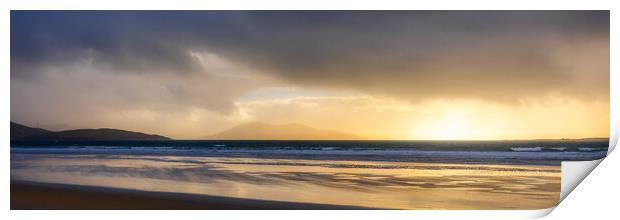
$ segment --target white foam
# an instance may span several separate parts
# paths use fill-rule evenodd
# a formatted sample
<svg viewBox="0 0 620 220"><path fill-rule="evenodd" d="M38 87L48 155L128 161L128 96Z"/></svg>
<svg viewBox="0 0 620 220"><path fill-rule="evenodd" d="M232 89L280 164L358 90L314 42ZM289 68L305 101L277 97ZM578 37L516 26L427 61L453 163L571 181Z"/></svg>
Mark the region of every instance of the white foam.
<svg viewBox="0 0 620 220"><path fill-rule="evenodd" d="M514 147L516 148L511 148L512 151L526 151L530 152L535 151L535 152L542 151L542 147Z"/></svg>

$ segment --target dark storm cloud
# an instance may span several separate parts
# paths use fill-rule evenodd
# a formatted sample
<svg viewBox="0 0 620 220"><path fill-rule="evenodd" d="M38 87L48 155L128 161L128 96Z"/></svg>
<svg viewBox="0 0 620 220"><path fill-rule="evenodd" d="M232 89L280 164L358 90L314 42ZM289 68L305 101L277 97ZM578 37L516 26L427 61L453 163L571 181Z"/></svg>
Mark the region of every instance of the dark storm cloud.
<svg viewBox="0 0 620 220"><path fill-rule="evenodd" d="M549 92L570 95L604 95L608 93L609 67L609 11L386 11L275 12L265 11L245 12L233 11L147 12L125 11L11 11L11 79L36 78L43 67L70 63L81 59L90 58L94 67L107 73L173 74L180 78L205 71L189 51L204 51L215 54L240 65L246 65L261 72L297 85L338 89L351 89L369 93L412 99L440 97L473 98L494 100L515 99Z"/></svg>

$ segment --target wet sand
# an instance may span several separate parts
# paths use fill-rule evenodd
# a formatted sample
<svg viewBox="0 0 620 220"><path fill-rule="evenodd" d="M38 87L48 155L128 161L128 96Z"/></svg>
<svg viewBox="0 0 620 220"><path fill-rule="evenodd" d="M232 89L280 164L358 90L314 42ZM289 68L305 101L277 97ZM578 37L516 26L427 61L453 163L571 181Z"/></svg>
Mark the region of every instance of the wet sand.
<svg viewBox="0 0 620 220"><path fill-rule="evenodd" d="M369 207L383 209L543 209L555 206L559 200L560 184L560 170L559 166L397 162L244 158L166 156L106 155L29 155L11 154L11 179L13 184L19 181L38 182L36 186L17 184L11 188L12 207L33 208L53 207L54 202L67 204L63 207L79 209L80 205L92 203L94 209L176 209L312 209L318 206L289 206L296 203L328 205L317 209L339 209L349 207ZM187 197L170 197L168 193L197 196L200 206L184 205ZM46 206L37 202L37 197L46 198ZM64 186L52 189L47 186ZM98 201L99 195L106 200ZM106 203L119 206L110 207Z"/></svg>
<svg viewBox="0 0 620 220"><path fill-rule="evenodd" d="M336 210L369 209L364 207L330 205L306 203L284 202L262 200L246 199L179 193L153 192L112 188L61 184L41 183L22 181L11 181L10 196L10 209L15 210L43 209L75 210Z"/></svg>

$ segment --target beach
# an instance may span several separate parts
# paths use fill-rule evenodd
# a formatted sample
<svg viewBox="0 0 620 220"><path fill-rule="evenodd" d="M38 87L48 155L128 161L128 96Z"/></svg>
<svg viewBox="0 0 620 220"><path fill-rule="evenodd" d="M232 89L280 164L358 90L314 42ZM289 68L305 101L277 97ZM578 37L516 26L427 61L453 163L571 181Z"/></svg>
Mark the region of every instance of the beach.
<svg viewBox="0 0 620 220"><path fill-rule="evenodd" d="M301 209L322 210L334 210L369 209L365 207L344 206L303 203L269 201L212 196L194 194L151 192L145 191L100 187L60 184L41 183L21 181L12 181L10 186L11 202L10 209L15 210L44 209L54 209L65 210L69 209L88 210L200 210L297 210Z"/></svg>
<svg viewBox="0 0 620 220"><path fill-rule="evenodd" d="M560 165L485 164L343 160L280 159L248 157L213 157L89 154L30 154L11 152L11 205L13 209L247 209L350 209L355 208L396 209L542 209L555 206L559 200L560 184Z"/></svg>

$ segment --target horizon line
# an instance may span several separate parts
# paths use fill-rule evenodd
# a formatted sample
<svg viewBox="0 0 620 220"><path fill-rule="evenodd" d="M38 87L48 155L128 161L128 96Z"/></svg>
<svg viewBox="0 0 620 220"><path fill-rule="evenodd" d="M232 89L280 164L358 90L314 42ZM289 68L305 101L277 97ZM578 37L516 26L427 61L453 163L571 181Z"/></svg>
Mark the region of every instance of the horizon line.
<svg viewBox="0 0 620 220"><path fill-rule="evenodd" d="M515 139L181 139L171 138L172 140L191 141L525 141L548 140L573 140L596 139L610 139L610 137L588 137L586 138L551 138Z"/></svg>

